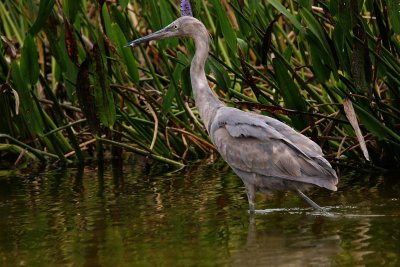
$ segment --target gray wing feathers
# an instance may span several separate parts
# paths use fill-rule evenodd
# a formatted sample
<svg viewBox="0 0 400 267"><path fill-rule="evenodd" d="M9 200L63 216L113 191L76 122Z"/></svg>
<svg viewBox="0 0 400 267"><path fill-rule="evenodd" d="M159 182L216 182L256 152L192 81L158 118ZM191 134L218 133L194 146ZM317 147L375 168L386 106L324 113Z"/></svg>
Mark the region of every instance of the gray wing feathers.
<svg viewBox="0 0 400 267"><path fill-rule="evenodd" d="M209 130L214 143L217 147L220 153L230 166L239 170L251 173L256 173L265 176L277 177L285 179L315 184L336 191L337 175L323 155L321 148L315 143L278 120L253 113L244 112L232 108L224 107L219 109L213 122Z"/></svg>

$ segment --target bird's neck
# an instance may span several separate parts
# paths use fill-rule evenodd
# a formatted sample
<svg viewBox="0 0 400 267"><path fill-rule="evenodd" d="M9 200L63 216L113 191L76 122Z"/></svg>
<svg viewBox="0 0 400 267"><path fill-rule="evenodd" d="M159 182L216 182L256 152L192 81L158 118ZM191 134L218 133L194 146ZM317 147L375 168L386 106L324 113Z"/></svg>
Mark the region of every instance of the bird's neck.
<svg viewBox="0 0 400 267"><path fill-rule="evenodd" d="M214 117L218 109L224 105L222 103L215 94L210 88L207 81L204 68L206 59L207 59L209 50L209 38L208 33L204 27L204 31L199 31L202 33L193 38L195 42L196 48L196 52L191 63L190 73L191 77L191 83L196 105L199 111L201 119L202 119L208 131L210 127L210 123Z"/></svg>

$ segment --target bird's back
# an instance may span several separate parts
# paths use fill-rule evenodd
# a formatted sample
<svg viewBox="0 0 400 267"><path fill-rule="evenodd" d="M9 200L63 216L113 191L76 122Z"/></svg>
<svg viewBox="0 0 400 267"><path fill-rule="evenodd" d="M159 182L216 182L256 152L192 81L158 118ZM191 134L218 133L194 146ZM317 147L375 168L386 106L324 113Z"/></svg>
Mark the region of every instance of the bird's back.
<svg viewBox="0 0 400 267"><path fill-rule="evenodd" d="M283 191L300 189L308 185L315 185L336 191L336 186L338 179L335 172L329 163L323 156L321 148L311 140L280 121L254 113L244 112L234 108L222 107L217 112L210 126L209 131L213 141L221 155L224 159L242 179L245 183L251 183L260 191Z"/></svg>

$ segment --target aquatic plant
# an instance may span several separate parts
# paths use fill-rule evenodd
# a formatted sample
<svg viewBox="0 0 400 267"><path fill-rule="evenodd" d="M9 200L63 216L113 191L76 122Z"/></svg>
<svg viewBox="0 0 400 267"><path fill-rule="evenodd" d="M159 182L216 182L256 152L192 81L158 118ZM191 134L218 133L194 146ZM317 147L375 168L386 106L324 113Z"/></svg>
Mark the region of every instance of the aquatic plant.
<svg viewBox="0 0 400 267"><path fill-rule="evenodd" d="M0 160L11 164L36 161L82 162L86 159L94 157L101 159L105 156L124 157L125 152L134 152L171 164L181 164L213 155L214 149L193 107L188 73L190 60L195 47L190 41L169 40L131 50L123 47L127 41L163 27L181 15L180 5L175 1L65 1L61 0L39 1L4 1L0 3ZM201 19L210 31L212 50L207 67L211 86L227 104L274 116L303 132L321 145L332 163L356 166L368 163L367 159L376 166L398 167L400 152L400 111L398 107L400 82L400 23L398 19L399 5L394 1L336 1L236 1L200 0L192 3L193 15Z"/></svg>

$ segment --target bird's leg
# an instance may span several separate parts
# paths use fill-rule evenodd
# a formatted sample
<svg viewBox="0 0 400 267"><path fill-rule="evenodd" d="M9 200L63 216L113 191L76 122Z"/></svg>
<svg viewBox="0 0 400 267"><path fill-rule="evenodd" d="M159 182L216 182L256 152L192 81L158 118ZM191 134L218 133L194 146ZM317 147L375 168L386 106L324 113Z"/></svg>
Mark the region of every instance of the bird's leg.
<svg viewBox="0 0 400 267"><path fill-rule="evenodd" d="M297 193L311 206L315 209L321 211L325 212L325 210L312 200L302 192L298 189L297 188Z"/></svg>
<svg viewBox="0 0 400 267"><path fill-rule="evenodd" d="M253 185L246 183L245 184L246 192L248 199L249 206L249 210L250 214L254 214L255 212L255 189L254 185Z"/></svg>
<svg viewBox="0 0 400 267"><path fill-rule="evenodd" d="M255 206L254 201L249 200L249 210L250 214L254 214L255 212Z"/></svg>

